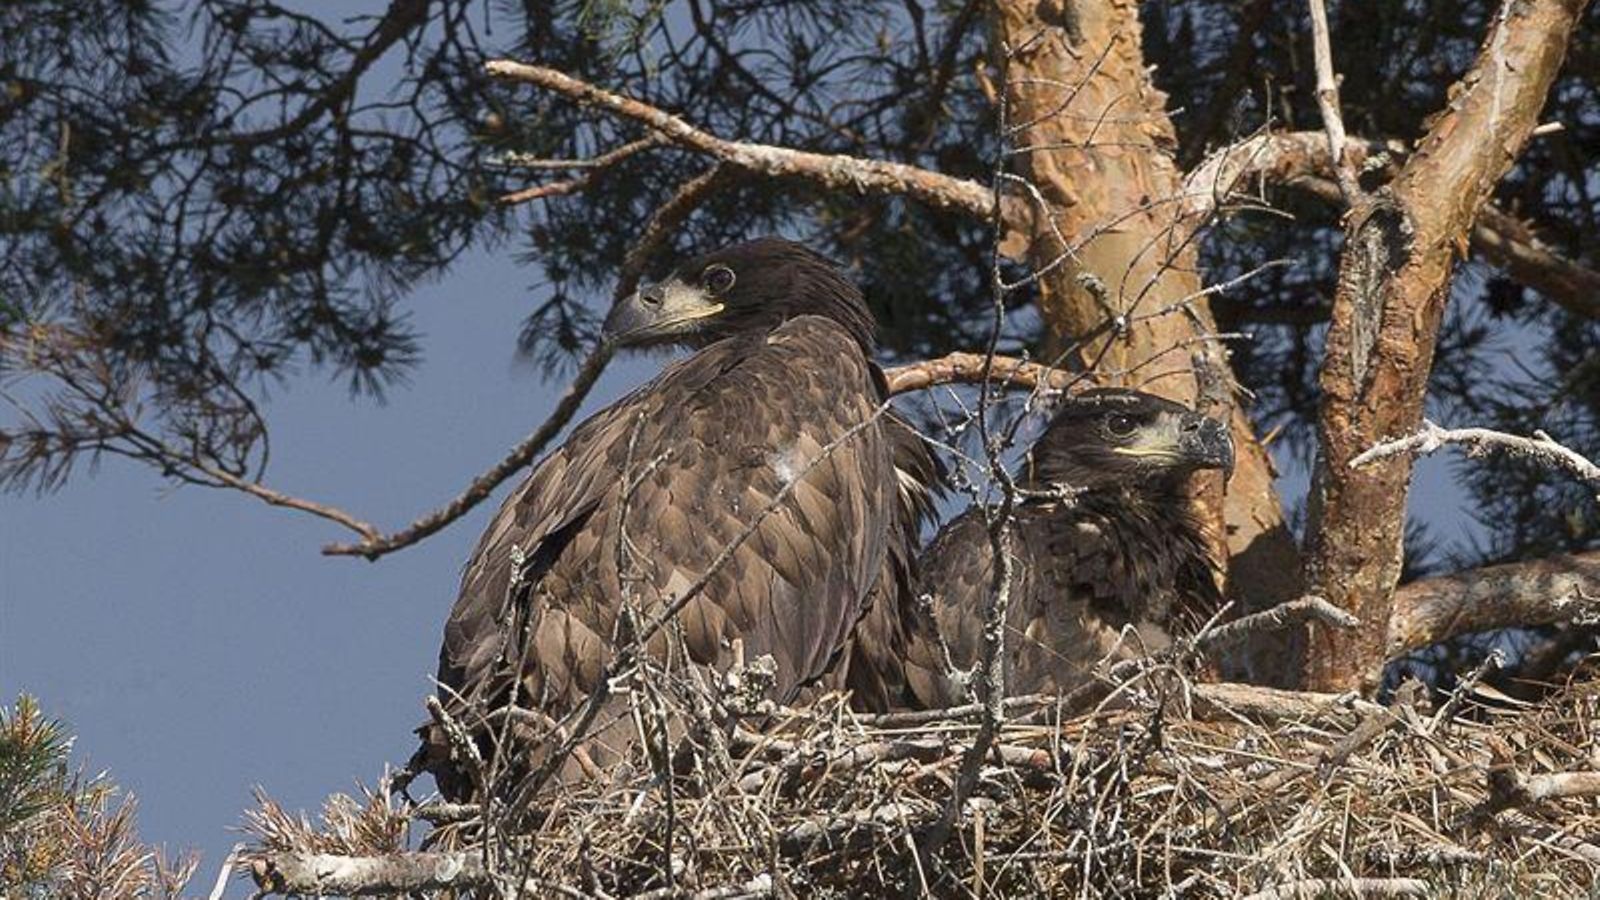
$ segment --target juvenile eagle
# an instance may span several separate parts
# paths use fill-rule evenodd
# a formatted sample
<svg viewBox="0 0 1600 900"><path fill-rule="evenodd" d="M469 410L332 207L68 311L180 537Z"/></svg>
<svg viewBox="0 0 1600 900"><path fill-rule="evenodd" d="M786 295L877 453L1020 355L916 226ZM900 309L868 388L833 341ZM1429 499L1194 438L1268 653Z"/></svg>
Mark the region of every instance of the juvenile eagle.
<svg viewBox="0 0 1600 900"><path fill-rule="evenodd" d="M825 259L789 240L760 239L687 260L664 279L617 303L604 326L618 347L686 346L697 351L583 423L507 498L477 545L445 629L438 670L441 700L488 751L485 715L514 704L554 726L593 694L614 651L624 594L637 610L635 630L704 578L704 588L675 617L692 663L723 670L733 663L736 641L749 661L768 654L777 663L772 698L786 702L825 675L886 699L906 691L897 667L884 660L899 651L904 619L885 606L863 624L864 645L846 653L870 602L902 603L915 555L918 517L928 506L922 482L938 471L916 433L884 412L887 385L872 361L873 321L859 291ZM425 728L422 758L447 796L462 797L471 790L440 728ZM599 724L587 749L598 764L635 729L629 720L610 734ZM667 650L668 628L646 644L658 658ZM730 545L736 547L719 567L713 562ZM512 764L525 775L532 759Z"/></svg>
<svg viewBox="0 0 1600 900"><path fill-rule="evenodd" d="M1221 607L1208 549L1183 491L1188 474L1200 469L1232 467L1233 452L1226 426L1172 402L1134 390L1096 389L1066 399L1030 452L1018 484L1037 493L1017 503L1011 535L1015 561L1005 637L1008 694L1066 692L1088 680L1095 663L1118 647L1119 634L1127 625L1139 630L1146 647L1164 645L1174 630ZM948 524L922 554L922 573L931 591L938 628L956 665L969 669L981 658L983 607L994 589L992 544L982 514L972 509Z"/></svg>

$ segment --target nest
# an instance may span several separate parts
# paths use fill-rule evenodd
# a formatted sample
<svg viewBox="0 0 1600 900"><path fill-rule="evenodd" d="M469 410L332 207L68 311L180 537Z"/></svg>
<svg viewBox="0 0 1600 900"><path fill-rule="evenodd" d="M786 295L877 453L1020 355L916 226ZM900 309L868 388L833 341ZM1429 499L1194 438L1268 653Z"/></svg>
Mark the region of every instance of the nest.
<svg viewBox="0 0 1600 900"><path fill-rule="evenodd" d="M600 778L548 786L524 807L413 805L381 789L360 802L337 799L322 830L266 804L255 815L254 873L265 891L341 893L382 890L540 896L742 897L747 896L1450 896L1469 890L1493 896L1588 896L1600 864L1600 760L1593 749L1600 685L1576 683L1535 704L1489 706L1473 698L1471 679L1439 709L1406 695L1383 707L1352 698L1196 682L1180 671L1157 667L1124 682L1080 713L1069 700L1014 700L980 760L981 707L864 717L830 694L800 708L763 709L761 721L676 729L670 756L638 751ZM436 823L419 850L407 849L404 824L421 816Z"/></svg>

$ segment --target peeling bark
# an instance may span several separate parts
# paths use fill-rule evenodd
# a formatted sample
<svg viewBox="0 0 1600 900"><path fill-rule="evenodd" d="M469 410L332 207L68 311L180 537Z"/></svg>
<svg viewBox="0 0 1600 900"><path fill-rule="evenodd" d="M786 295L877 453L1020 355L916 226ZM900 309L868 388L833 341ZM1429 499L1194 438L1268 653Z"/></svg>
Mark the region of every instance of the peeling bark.
<svg viewBox="0 0 1600 900"><path fill-rule="evenodd" d="M1137 4L1131 0L1003 0L996 5L997 57L1010 48L1008 83L1012 122L1021 126L1011 140L1020 150L1015 171L1033 182L1061 234L1075 249L1066 263L1048 270L1040 282L1041 312L1055 351L1091 334L1099 334L1078 356L1099 361L1098 372L1231 418L1239 462L1224 496L1218 475L1206 484L1199 499L1230 557L1229 592L1245 599L1247 609L1266 608L1301 594L1298 552L1284 524L1268 456L1234 397L1236 386L1223 346L1206 337L1217 332L1197 266L1193 239L1199 223L1181 200L1185 180L1173 157L1177 143L1164 96L1151 82L1142 51ZM1007 247L1026 247L1036 268L1045 269L1065 251L1046 216L1006 204ZM1126 326L1105 334L1105 326L1120 317ZM1250 675L1279 682L1272 671L1257 671Z"/></svg>
<svg viewBox="0 0 1600 900"><path fill-rule="evenodd" d="M1385 638L1401 564L1403 523L1411 460L1400 456L1352 471L1350 461L1376 442L1416 430L1453 268L1490 193L1531 136L1585 0L1536 0L1509 3L1491 26L1478 59L1450 94L1452 98L1391 185L1360 201L1347 218L1346 241L1320 382L1324 397L1319 419L1321 453L1312 491L1309 570L1312 590L1360 617L1367 627L1345 631L1314 628L1306 666L1307 687L1320 690L1373 689L1385 657Z"/></svg>

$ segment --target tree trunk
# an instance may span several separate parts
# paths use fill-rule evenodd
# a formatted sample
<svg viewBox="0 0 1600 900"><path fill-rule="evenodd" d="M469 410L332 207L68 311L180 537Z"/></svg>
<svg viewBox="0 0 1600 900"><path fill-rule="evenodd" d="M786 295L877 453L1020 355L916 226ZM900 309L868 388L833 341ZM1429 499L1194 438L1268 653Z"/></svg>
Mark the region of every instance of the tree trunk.
<svg viewBox="0 0 1600 900"><path fill-rule="evenodd" d="M1297 548L1285 527L1268 456L1235 399L1236 387L1223 346L1210 337L1217 332L1196 264L1196 223L1179 200L1185 180L1175 161L1176 137L1163 94L1152 85L1142 52L1137 3L1128 0L1000 0L995 15L996 57L1005 57L1012 145L1019 150L1014 171L1036 185L1047 210L1008 211L1007 244L1026 247L1035 268L1044 270L1063 253L1062 237L1072 249L1065 264L1047 269L1040 283L1042 316L1054 349L1095 334L1077 354L1104 375L1231 418L1239 462L1224 494L1219 475L1207 483L1198 500L1227 545L1230 593L1252 609L1297 596L1302 588ZM1255 671L1251 676L1281 682L1272 671Z"/></svg>
<svg viewBox="0 0 1600 900"><path fill-rule="evenodd" d="M1381 670L1394 591L1402 564L1402 535L1411 461L1405 454L1353 470L1349 461L1378 441L1414 431L1420 423L1426 385L1456 257L1464 253L1477 214L1532 133L1582 7L1584 0L1538 0L1509 3L1493 24L1475 65L1451 91L1452 102L1435 121L1394 182L1374 195L1357 200L1347 220L1345 247L1320 382L1324 398L1319 420L1321 453L1312 494L1309 572L1314 590L1361 618L1365 627L1338 631L1315 627L1306 670L1308 688L1323 690L1372 689Z"/></svg>

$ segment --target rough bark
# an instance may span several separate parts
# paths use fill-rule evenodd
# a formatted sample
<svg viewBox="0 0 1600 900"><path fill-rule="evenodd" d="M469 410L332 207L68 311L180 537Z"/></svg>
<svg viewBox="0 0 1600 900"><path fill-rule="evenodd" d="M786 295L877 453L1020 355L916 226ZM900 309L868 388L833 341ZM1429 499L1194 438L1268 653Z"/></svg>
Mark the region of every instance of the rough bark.
<svg viewBox="0 0 1600 900"><path fill-rule="evenodd" d="M1573 623L1600 623L1600 550L1583 553L1501 565L1412 582L1396 590L1386 641L1386 652L1389 656L1424 647L1459 635L1507 627Z"/></svg>
<svg viewBox="0 0 1600 900"><path fill-rule="evenodd" d="M1247 608L1265 608L1301 594L1297 549L1283 523L1270 462L1247 417L1235 403L1235 385L1222 345L1206 338L1216 332L1191 240L1198 224L1180 200L1185 180L1174 159L1175 135L1163 95L1151 82L1141 48L1141 29L1135 0L1001 0L995 7L996 56L1006 56L1012 142L1019 150L1014 171L1032 181L1050 215L1024 214L1007 204L1007 246L1028 246L1035 268L1046 270L1040 281L1041 311L1053 347L1059 350L1088 335L1097 335L1078 355L1098 362L1099 372L1231 418L1239 460L1224 497L1218 476L1198 499L1221 532L1230 556L1230 594L1248 588ZM1057 232L1073 249L1064 265L1050 266L1065 252ZM1256 671L1251 676L1271 678L1272 672ZM1125 327L1105 330L1115 320Z"/></svg>
<svg viewBox="0 0 1600 900"><path fill-rule="evenodd" d="M1279 132L1256 135L1211 153L1187 174L1182 198L1186 216L1198 226L1238 200L1250 205L1260 202L1248 194L1257 181L1295 188L1337 205L1345 203L1329 156L1326 135L1320 132ZM1600 273L1556 253L1529 225L1491 203L1483 207L1471 234L1472 254L1505 271L1514 281L1535 289L1573 314L1600 319ZM1404 160L1409 150L1398 141L1349 138L1344 151L1346 162L1359 169L1382 153L1392 161Z"/></svg>
<svg viewBox="0 0 1600 900"><path fill-rule="evenodd" d="M1367 627L1337 632L1315 627L1306 664L1306 686L1324 691L1374 687L1385 655L1385 637L1401 563L1404 511L1412 461L1400 456L1353 471L1348 463L1375 442L1416 430L1421 420L1423 399L1454 262L1465 250L1471 229L1492 190L1529 139L1561 61L1584 0L1539 0L1510 3L1492 25L1480 54L1393 183L1375 194L1358 199L1347 220L1345 246L1321 378L1323 405L1318 418L1322 450L1311 497L1310 589L1359 616Z"/></svg>

